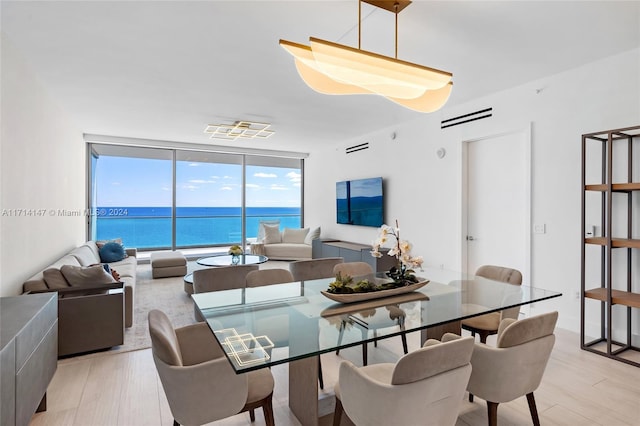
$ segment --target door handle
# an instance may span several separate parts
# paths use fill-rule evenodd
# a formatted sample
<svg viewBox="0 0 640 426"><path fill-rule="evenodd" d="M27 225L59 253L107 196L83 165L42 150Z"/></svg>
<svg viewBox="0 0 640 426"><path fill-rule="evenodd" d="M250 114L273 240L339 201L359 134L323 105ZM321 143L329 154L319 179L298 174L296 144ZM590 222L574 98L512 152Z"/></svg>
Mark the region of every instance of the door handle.
<svg viewBox="0 0 640 426"><path fill-rule="evenodd" d="M466 238L467 241L473 241L476 239L473 236L467 235Z"/></svg>

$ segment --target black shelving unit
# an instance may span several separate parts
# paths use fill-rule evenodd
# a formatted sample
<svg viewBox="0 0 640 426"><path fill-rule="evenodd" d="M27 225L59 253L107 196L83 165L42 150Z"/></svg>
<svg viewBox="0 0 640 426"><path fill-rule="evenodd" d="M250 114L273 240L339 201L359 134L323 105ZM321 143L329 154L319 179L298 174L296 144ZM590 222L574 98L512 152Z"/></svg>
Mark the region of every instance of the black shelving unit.
<svg viewBox="0 0 640 426"><path fill-rule="evenodd" d="M640 306L640 289L634 289L633 276L640 273L639 259L640 235L634 235L634 218L640 217L640 178L637 174L640 170L640 157L634 161L634 148L640 147L640 126L636 126L582 135L582 226L583 232L581 255L581 348L585 350L640 367L640 363L624 356L629 351L640 351L640 347L634 345L632 341L634 316ZM594 340L586 341L585 332L587 303L599 302L600 336ZM600 163L601 171L600 182L587 182L587 169L595 164L590 158L589 149L593 143L600 145ZM601 235L587 235L587 211L593 212L595 208L591 204L599 197ZM600 249L599 256L600 274L595 278L593 271L588 271L587 251L594 247ZM626 181L614 181L614 166L618 170L626 164ZM624 338L613 339L614 325L618 334L625 334ZM614 279L614 273L623 275L624 279ZM595 193L601 196L587 198L589 193ZM615 305L620 312L614 315ZM620 173L615 176L620 180ZM620 220L625 215L627 220Z"/></svg>

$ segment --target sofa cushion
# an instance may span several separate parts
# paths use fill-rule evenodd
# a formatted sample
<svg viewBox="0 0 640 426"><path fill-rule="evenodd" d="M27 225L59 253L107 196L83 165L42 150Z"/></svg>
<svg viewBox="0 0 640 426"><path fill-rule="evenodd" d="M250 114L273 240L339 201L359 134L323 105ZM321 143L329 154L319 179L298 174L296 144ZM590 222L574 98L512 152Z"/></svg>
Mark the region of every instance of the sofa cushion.
<svg viewBox="0 0 640 426"><path fill-rule="evenodd" d="M110 242L114 242L122 245L122 239L120 238L114 238L116 239L102 240L96 241L95 244L98 250L99 250L106 244Z"/></svg>
<svg viewBox="0 0 640 426"><path fill-rule="evenodd" d="M50 268L43 271L43 277L46 284L49 289L58 289L67 288L70 286L63 275L60 269L54 268Z"/></svg>
<svg viewBox="0 0 640 426"><path fill-rule="evenodd" d="M279 225L264 225L265 236L264 240L264 244L276 244L281 242L281 234L279 230Z"/></svg>
<svg viewBox="0 0 640 426"><path fill-rule="evenodd" d="M81 287L89 285L94 285L114 283L117 281L107 272L102 265L98 265L87 267L80 267L68 265L63 265L60 270L65 278L72 287Z"/></svg>
<svg viewBox="0 0 640 426"><path fill-rule="evenodd" d="M307 235L309 231L309 228L296 229L290 228L284 228L282 235L282 243L286 243L303 244Z"/></svg>
<svg viewBox="0 0 640 426"><path fill-rule="evenodd" d="M312 247L305 244L298 244L281 243L277 244L264 245L265 255L271 259L304 259L312 257Z"/></svg>
<svg viewBox="0 0 640 426"><path fill-rule="evenodd" d="M96 257L92 249L88 245L84 244L76 248L69 253L75 257L81 266L89 266L100 262L100 258Z"/></svg>
<svg viewBox="0 0 640 426"><path fill-rule="evenodd" d="M108 263L113 262L117 262L122 260L126 257L126 253L122 244L114 242L108 242L99 250L100 258L101 262Z"/></svg>
<svg viewBox="0 0 640 426"><path fill-rule="evenodd" d="M318 227L311 229L307 234L304 241L305 244L311 245L313 240L319 238L320 236L321 231L321 227L318 226Z"/></svg>
<svg viewBox="0 0 640 426"><path fill-rule="evenodd" d="M260 221L258 228L258 232L256 240L258 242L264 242L265 236L265 230L264 225L271 226L277 225L279 228L280 222L279 218L275 220L266 220Z"/></svg>

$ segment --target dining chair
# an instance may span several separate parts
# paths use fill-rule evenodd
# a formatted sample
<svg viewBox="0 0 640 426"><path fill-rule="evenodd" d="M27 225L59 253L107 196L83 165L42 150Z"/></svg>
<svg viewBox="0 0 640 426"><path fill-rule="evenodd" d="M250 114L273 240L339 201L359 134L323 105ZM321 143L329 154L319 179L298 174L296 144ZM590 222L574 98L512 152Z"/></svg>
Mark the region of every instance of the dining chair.
<svg viewBox="0 0 640 426"><path fill-rule="evenodd" d="M472 353L471 364L473 369L467 387L473 403L473 394L485 400L487 404L489 426L497 426L497 410L499 403L508 402L520 397L526 395L534 426L540 424L534 397L534 392L539 386L555 342L554 331L559 312L555 311L519 320L508 318L503 320L499 327L496 348L482 343L476 343ZM444 334L443 341L458 340L459 336L451 334Z"/></svg>
<svg viewBox="0 0 640 426"><path fill-rule="evenodd" d="M433 339L427 340L422 348L405 355L395 363L384 363L361 367L356 367L349 360L341 361L338 382L335 386L336 404L333 422L334 426L339 426L344 411L353 423L360 426L387 425L454 425L457 419L460 405L472 368L470 362L475 340L470 336L443 343Z"/></svg>
<svg viewBox="0 0 640 426"><path fill-rule="evenodd" d="M236 374L208 326L204 322L175 329L164 312L157 310L151 310L148 315L149 332L151 338L153 358L174 420L173 425L200 425L249 411L251 422L255 421L255 409L262 407L266 424L274 425L272 401L274 379L269 369L261 369L242 374Z"/></svg>
<svg viewBox="0 0 640 426"><path fill-rule="evenodd" d="M466 330L471 332L472 336L478 334L482 343L486 343L487 336L497 334L499 326L502 320L508 318L517 319L520 311L520 306L515 307L463 320L461 321L461 327ZM522 281L522 275L518 270L506 267L491 265L483 265L477 269L475 276L516 285L521 285Z"/></svg>
<svg viewBox="0 0 640 426"><path fill-rule="evenodd" d="M245 276L246 287L258 287L266 285L294 282L295 281L290 271L286 269L274 268L272 269L261 269L251 271Z"/></svg>
<svg viewBox="0 0 640 426"><path fill-rule="evenodd" d="M398 326L402 332L401 336L404 354L408 354L408 349L406 335L404 328L405 312L396 305L390 305L385 308L388 310L388 315L380 315L376 309L372 310L373 315L363 315L360 321L352 321L349 315L342 315L341 324L339 329L338 346L342 343L344 333L348 325L353 325L359 328L362 334L362 339L368 339L369 331L373 331L374 337L377 337L377 330L394 326ZM352 277L373 277L374 273L373 268L367 262L343 262L335 265L333 271L334 276L339 273L344 276L348 275ZM365 341L362 345L362 351L363 365L368 365L368 345ZM339 355L340 349L337 349L335 355ZM374 346L377 347L377 341L374 339Z"/></svg>
<svg viewBox="0 0 640 426"><path fill-rule="evenodd" d="M331 257L329 258L321 258L315 259L294 261L289 264L289 269L293 276L295 281L302 281L334 277L333 269L336 264L343 263L344 259L341 257Z"/></svg>
<svg viewBox="0 0 640 426"><path fill-rule="evenodd" d="M255 264L249 264L247 265L226 266L220 267L214 267L196 270L193 273L193 290L194 294L233 289L246 288L246 275L252 271L258 270L259 266ZM200 314L194 304L194 316L196 321L204 321L204 319Z"/></svg>

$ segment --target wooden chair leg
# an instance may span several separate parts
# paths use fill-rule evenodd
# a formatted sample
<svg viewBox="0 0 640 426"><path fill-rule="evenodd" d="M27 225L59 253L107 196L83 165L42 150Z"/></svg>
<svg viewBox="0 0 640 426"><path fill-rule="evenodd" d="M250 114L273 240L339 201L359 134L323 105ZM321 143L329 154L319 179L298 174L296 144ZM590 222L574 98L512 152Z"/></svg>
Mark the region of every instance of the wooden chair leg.
<svg viewBox="0 0 640 426"><path fill-rule="evenodd" d="M249 409L249 413L251 422L255 422L255 412L252 408L250 411Z"/></svg>
<svg viewBox="0 0 640 426"><path fill-rule="evenodd" d="M480 339L481 343L486 344L486 343L489 333L484 332L480 331L479 333L480 335Z"/></svg>
<svg viewBox="0 0 640 426"><path fill-rule="evenodd" d="M339 334L338 338L337 345L340 346L343 339L344 331L346 327L345 321L343 320L342 319L339 330ZM339 347L336 351L336 355L339 355L340 350Z"/></svg>
<svg viewBox="0 0 640 426"><path fill-rule="evenodd" d="M322 371L322 367L320 355L318 355L318 380L320 389L324 389L323 375Z"/></svg>
<svg viewBox="0 0 640 426"><path fill-rule="evenodd" d="M180 425L174 418L173 422L173 426L180 426Z"/></svg>
<svg viewBox="0 0 640 426"><path fill-rule="evenodd" d="M340 399L336 398L336 404L334 412L333 421L333 426L340 426L343 409Z"/></svg>
<svg viewBox="0 0 640 426"><path fill-rule="evenodd" d="M533 392L530 393L526 395L533 423L534 426L540 426L540 423L537 411L537 409Z"/></svg>
<svg viewBox="0 0 640 426"><path fill-rule="evenodd" d="M498 403L487 401L488 417L488 425L491 426L497 426L497 415Z"/></svg>
<svg viewBox="0 0 640 426"><path fill-rule="evenodd" d="M265 402L263 406L263 410L266 426L275 426L274 415L272 401L272 395L270 395Z"/></svg>
<svg viewBox="0 0 640 426"><path fill-rule="evenodd" d="M474 401L474 396L473 394L469 392L468 399L469 402L473 403Z"/></svg>

